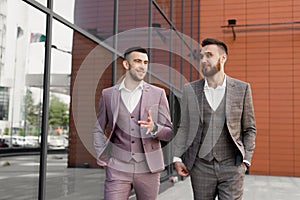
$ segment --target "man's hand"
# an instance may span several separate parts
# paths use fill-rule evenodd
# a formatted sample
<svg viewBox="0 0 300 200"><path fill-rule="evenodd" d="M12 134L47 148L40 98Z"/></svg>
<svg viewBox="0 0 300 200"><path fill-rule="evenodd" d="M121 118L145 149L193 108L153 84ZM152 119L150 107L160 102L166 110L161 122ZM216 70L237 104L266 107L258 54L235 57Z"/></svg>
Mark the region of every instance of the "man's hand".
<svg viewBox="0 0 300 200"><path fill-rule="evenodd" d="M103 161L102 161L99 159L97 159L97 163L101 168L105 169L107 167L107 163Z"/></svg>
<svg viewBox="0 0 300 200"><path fill-rule="evenodd" d="M142 126L140 127L147 128L147 130L146 134L151 133L149 132L153 131L154 127L155 127L154 123L152 119L150 109L148 112L148 116L146 121L138 121L138 125L139 124Z"/></svg>
<svg viewBox="0 0 300 200"><path fill-rule="evenodd" d="M245 172L249 169L248 168L246 164L247 163L243 163L244 168Z"/></svg>
<svg viewBox="0 0 300 200"><path fill-rule="evenodd" d="M176 162L175 161L174 166L176 170L178 175L181 176L185 177L189 175L189 172L184 163L180 162Z"/></svg>

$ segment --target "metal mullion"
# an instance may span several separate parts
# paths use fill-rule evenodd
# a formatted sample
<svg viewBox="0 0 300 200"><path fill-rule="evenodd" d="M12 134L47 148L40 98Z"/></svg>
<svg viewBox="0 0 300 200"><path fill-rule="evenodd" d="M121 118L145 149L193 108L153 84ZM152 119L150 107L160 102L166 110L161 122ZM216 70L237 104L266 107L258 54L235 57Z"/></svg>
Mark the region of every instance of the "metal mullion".
<svg viewBox="0 0 300 200"><path fill-rule="evenodd" d="M112 70L112 84L114 85L116 83L116 79L117 63L117 52L118 40L118 21L119 9L118 11L119 4L119 0L114 0L114 10L113 27L113 49L114 49L113 53Z"/></svg>
<svg viewBox="0 0 300 200"><path fill-rule="evenodd" d="M200 4L200 0L198 0L198 13L197 11L198 15L198 43L200 44ZM197 69L198 67L198 69L200 73L201 68L200 70L200 62L196 62L198 63ZM196 52L200 52L200 45L199 45L198 45L197 49L198 51ZM198 79L200 78L200 74L199 72L198 75ZM198 59L198 55L199 56L198 54L196 58Z"/></svg>
<svg viewBox="0 0 300 200"><path fill-rule="evenodd" d="M172 120L174 120L175 112L175 108L174 110L175 105L174 97L175 95L173 91L172 76L172 69L173 64L172 60L173 56L172 57L173 39L172 32L170 32L170 36L169 55L169 92L169 96L170 112L172 116ZM167 163L172 163L173 157L172 159L173 154L172 153L173 145L172 145L174 143L170 143L171 145L167 145L169 146L168 153L169 151L168 158L169 158ZM170 0L170 20L172 23L173 17L173 0ZM168 168L168 175L171 176L172 176L173 172L173 168L172 164L170 164ZM172 28L172 25L170 25L170 28ZM174 126L174 124L172 125ZM174 127L172 128L174 129Z"/></svg>
<svg viewBox="0 0 300 200"><path fill-rule="evenodd" d="M149 46L148 55L150 62L152 58L151 59L152 51L152 29L150 28L148 30L148 48ZM148 27L153 27L152 26L152 14L153 10L152 8L153 0L149 0L149 6L148 23ZM148 82L151 82L151 76L149 72L147 76L148 78ZM150 72L151 70L151 61L148 66L149 70ZM151 73L153 77L153 75L155 73Z"/></svg>
<svg viewBox="0 0 300 200"><path fill-rule="evenodd" d="M183 52L183 48L181 44L180 57L181 55L180 62L180 75L181 73L180 80L180 86L182 87L183 80L182 76L183 72L183 57L182 59ZM181 34L184 34L184 0L182 0L181 5L182 3L181 8L182 13L181 20ZM182 38L182 43L185 44L185 42ZM191 51L192 53L192 50Z"/></svg>
<svg viewBox="0 0 300 200"><path fill-rule="evenodd" d="M40 161L39 172L39 178L38 199L41 200L45 200L46 184L47 161L47 150L48 144L47 146L48 126L49 106L50 78L51 56L52 37L52 33L53 17L52 12L51 12L47 14L46 26L46 30L45 53L44 73L43 86L43 106L42 110L43 110L42 121L42 125L41 144ZM51 11L53 8L53 0L47 0L47 6Z"/></svg>
<svg viewBox="0 0 300 200"><path fill-rule="evenodd" d="M191 14L190 18L191 16L190 23L190 45L193 50L193 45L192 47L193 41L193 10L194 12L193 7L193 0L191 0ZM190 60L190 81L192 81L192 68L193 68L192 64L192 60L194 57L193 53L191 53Z"/></svg>

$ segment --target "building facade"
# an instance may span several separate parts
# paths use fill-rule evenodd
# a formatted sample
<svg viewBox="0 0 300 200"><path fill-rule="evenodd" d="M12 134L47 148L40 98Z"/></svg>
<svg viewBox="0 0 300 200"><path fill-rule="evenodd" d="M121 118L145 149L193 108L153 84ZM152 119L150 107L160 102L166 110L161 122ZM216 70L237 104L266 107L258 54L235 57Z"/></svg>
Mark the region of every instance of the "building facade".
<svg viewBox="0 0 300 200"><path fill-rule="evenodd" d="M113 2L100 1L83 4L79 1L74 12L82 15L75 15L84 28L97 37L105 41L116 33L122 36L122 32L143 27L152 27L156 25L161 28L168 28L176 30L181 34L185 34L197 42L206 37L215 37L223 40L229 45L229 60L226 66L226 74L251 83L253 92L253 97L257 122L257 145L251 173L258 174L300 176L298 157L299 153L299 107L298 103L299 91L297 81L299 75L297 50L299 42L298 34L299 18L297 11L299 4L295 1L282 2L278 1L261 1L258 9L256 1L235 2L223 0L225 1L155 1L150 4L138 1L118 2L116 11ZM172 40L165 32L167 42L159 45L170 45L170 52L162 52L156 49L152 50L151 59L164 64L179 72L182 77L178 77L176 73L168 73L164 81L158 80L161 86L172 89L175 81L180 81L179 85L183 84L182 79L195 80L200 77L197 64L192 66L184 59L185 53L191 55L198 50L196 46L191 46L179 55L175 53L176 43L170 44ZM107 71L109 79L99 81L99 87L104 88L114 83L112 71L118 74L117 79L122 73L115 72L122 68L118 66ZM186 44L194 44L188 40L181 43L181 49ZM155 46L155 35L150 42ZM100 94L96 93L96 103ZM174 95L180 99L180 91L178 96ZM88 10L89 15L84 14ZM90 163L90 159L84 160Z"/></svg>
<svg viewBox="0 0 300 200"><path fill-rule="evenodd" d="M121 65L123 52L127 47L138 45L148 48L150 56L149 73L146 78L147 82L164 88L167 94L176 137L176 131L180 117L180 102L183 84L202 78L199 62L200 41L207 37L216 37L227 43L229 50L229 58L224 71L231 76L249 82L252 88L257 126L256 148L250 174L290 176L300 176L300 99L299 77L300 41L299 35L300 17L300 3L295 0L280 1L276 0L246 0L242 1L232 0L213 0L209 1L193 0L132 0L128 1L86 0L0 0L0 136L8 140L9 146L4 150L17 151L33 146L39 154L40 160L35 162L41 167L33 172L40 177L34 189L39 191L33 198L44 199L47 194L46 189L47 157L51 148L67 149L66 168L91 168L98 172L93 144L92 130L96 119L97 109L102 89L113 85L120 81L124 72ZM174 172L172 165L172 143L163 143L166 168L162 173L162 181L167 180ZM59 100L68 105L67 109L58 115L54 115L52 95L58 96ZM52 120L68 114L67 126ZM39 137L34 145L25 142L26 136ZM24 143L13 146L13 139L19 135ZM78 174L74 173L75 180L82 177Z"/></svg>

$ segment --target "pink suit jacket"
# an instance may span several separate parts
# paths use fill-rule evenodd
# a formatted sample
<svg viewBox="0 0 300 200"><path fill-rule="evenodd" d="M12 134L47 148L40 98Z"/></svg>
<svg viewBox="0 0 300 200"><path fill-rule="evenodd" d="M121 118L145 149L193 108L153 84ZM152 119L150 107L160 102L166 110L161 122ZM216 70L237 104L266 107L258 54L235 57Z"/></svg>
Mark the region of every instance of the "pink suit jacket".
<svg viewBox="0 0 300 200"><path fill-rule="evenodd" d="M160 142L160 140L165 141L169 141L172 137L173 129L169 112L169 107L165 92L163 89L144 82L141 99L140 120L147 120L148 112L150 109L153 121L158 125L158 131L154 138L150 134L146 135L147 129L143 128L140 128L142 142L148 167L152 173L164 170L164 163L163 154ZM114 144L110 141L116 127L116 123L118 115L121 96L118 84L112 87L103 90L100 100L96 124L94 130L94 142L97 158L97 163L101 166L105 166L110 158L110 152L111 148Z"/></svg>

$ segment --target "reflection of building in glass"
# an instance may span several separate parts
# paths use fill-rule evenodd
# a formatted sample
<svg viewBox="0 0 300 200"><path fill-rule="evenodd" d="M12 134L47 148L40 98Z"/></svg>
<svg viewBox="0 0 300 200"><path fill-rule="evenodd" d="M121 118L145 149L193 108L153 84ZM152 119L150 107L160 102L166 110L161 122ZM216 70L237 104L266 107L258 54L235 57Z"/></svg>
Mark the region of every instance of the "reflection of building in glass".
<svg viewBox="0 0 300 200"><path fill-rule="evenodd" d="M5 50L6 32L6 0L0 0L0 6L1 4L0 11L0 78L1 76L2 69L4 65L5 54Z"/></svg>
<svg viewBox="0 0 300 200"><path fill-rule="evenodd" d="M45 56L45 15L41 13L19 0L10 1L6 0L0 0L0 136L9 134L11 142L13 136L37 136L41 134L43 88L44 82L43 83ZM56 31L59 35L52 38L56 45L52 45L53 50L52 55L53 59L51 69L50 88L50 92L58 95L65 102L69 103L69 94L71 59L71 53L67 48L69 44L66 42L61 45L61 41L56 38L64 36L67 31L71 39L63 39L64 41L72 41L70 30L65 31L63 35L60 27ZM33 101L28 101L28 93ZM34 116L37 120L31 120Z"/></svg>
<svg viewBox="0 0 300 200"><path fill-rule="evenodd" d="M0 120L6 121L7 119L8 121L8 117L9 101L9 92L7 87L0 87Z"/></svg>
<svg viewBox="0 0 300 200"><path fill-rule="evenodd" d="M1 50L0 69L1 105L1 110L3 116L0 120L0 128L2 135L7 128L11 132L14 130L19 130L22 126L24 119L22 108L23 104L25 79L24 75L26 70L26 54L23 52L27 45L26 37L26 33L24 29L27 25L28 13L27 6L20 4L15 5L15 1L0 0L0 48ZM16 13L21 17L16 17Z"/></svg>
<svg viewBox="0 0 300 200"><path fill-rule="evenodd" d="M6 0L0 0L0 81L1 91L0 110L0 135L3 134L4 130L4 126L2 121L8 121L8 117L9 103L8 104L9 98L8 87L4 87L2 83L1 79L3 79L2 75L4 70L5 57L6 35L6 21L7 9Z"/></svg>

